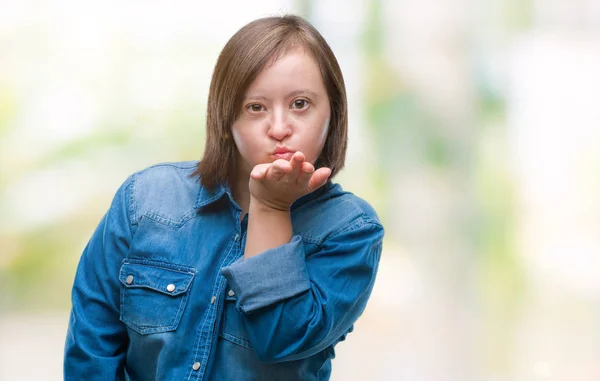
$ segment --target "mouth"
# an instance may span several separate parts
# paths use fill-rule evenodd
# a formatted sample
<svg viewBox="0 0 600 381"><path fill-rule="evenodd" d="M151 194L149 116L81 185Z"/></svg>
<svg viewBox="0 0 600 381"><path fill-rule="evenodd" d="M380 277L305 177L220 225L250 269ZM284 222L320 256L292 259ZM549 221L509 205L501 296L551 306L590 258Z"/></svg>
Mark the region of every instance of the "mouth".
<svg viewBox="0 0 600 381"><path fill-rule="evenodd" d="M295 151L291 151L290 149L282 147L278 147L273 153L272 155L276 160L279 159L283 159L289 161L292 157L294 155Z"/></svg>

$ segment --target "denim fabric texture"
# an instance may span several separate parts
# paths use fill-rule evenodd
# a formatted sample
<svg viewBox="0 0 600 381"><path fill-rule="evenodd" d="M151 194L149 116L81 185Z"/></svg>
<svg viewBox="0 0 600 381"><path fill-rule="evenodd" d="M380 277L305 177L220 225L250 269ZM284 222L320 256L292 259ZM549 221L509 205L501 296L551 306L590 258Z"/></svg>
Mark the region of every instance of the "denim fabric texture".
<svg viewBox="0 0 600 381"><path fill-rule="evenodd" d="M243 260L247 221L226 184L210 190L202 187L197 178L190 178L198 162L157 164L134 174L122 184L83 252L76 272L72 295L72 308L66 340L64 370L65 380L155 380L268 381L329 380L335 344L345 339L364 310L374 284L381 252L384 230L375 212L368 203L331 182L296 201L291 208L293 235L291 242Z"/></svg>

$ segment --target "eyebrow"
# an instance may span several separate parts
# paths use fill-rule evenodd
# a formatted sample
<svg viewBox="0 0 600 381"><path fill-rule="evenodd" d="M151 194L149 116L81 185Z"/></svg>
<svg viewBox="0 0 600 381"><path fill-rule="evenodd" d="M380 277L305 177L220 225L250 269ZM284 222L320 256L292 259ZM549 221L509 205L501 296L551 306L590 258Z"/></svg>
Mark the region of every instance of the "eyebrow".
<svg viewBox="0 0 600 381"><path fill-rule="evenodd" d="M314 98L318 98L318 94L315 92L308 89L299 89L291 92L286 95L285 98L288 98L302 94L307 94L311 97ZM268 97L258 94L248 94L244 99L268 100Z"/></svg>

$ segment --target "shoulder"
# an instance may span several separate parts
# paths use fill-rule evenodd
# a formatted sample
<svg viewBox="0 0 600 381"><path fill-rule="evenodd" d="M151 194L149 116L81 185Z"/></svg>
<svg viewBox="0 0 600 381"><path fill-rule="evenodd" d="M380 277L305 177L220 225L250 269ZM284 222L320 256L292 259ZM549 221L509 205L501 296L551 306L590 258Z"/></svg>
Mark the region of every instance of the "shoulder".
<svg viewBox="0 0 600 381"><path fill-rule="evenodd" d="M367 201L351 192L343 190L339 184L329 183L326 189L317 197L298 208L297 215L294 219L308 237L318 237L322 239L357 230L368 230L379 236L383 235L383 226L375 210Z"/></svg>
<svg viewBox="0 0 600 381"><path fill-rule="evenodd" d="M169 224L176 224L181 223L185 216L191 214L200 189L200 184L197 178L191 176L197 167L198 161L159 163L134 173L129 179L130 209L132 213L132 222L136 222L144 216L150 217Z"/></svg>
<svg viewBox="0 0 600 381"><path fill-rule="evenodd" d="M375 210L367 201L351 192L342 189L342 187L338 184L332 184L331 188L328 193L329 195L329 199L336 202L332 203L331 200L329 204L336 208L340 209L356 218L371 220L374 222L379 223L379 218Z"/></svg>
<svg viewBox="0 0 600 381"><path fill-rule="evenodd" d="M198 165L198 161L187 161L185 162L173 162L156 164L141 170L132 175L132 180L134 187L144 191L150 191L170 189L174 187L192 187L198 182L190 177Z"/></svg>

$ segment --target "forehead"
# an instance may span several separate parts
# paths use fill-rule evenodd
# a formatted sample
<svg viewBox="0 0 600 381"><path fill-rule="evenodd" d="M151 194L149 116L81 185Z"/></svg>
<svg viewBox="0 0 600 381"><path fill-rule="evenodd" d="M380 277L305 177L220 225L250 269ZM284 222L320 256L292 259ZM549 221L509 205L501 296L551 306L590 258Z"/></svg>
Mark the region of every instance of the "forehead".
<svg viewBox="0 0 600 381"><path fill-rule="evenodd" d="M280 87L303 85L303 87L312 87L314 91L324 90L324 84L320 68L317 61L310 50L302 46L296 46L280 54L273 55L254 79L246 91L247 93L256 90L276 89Z"/></svg>

